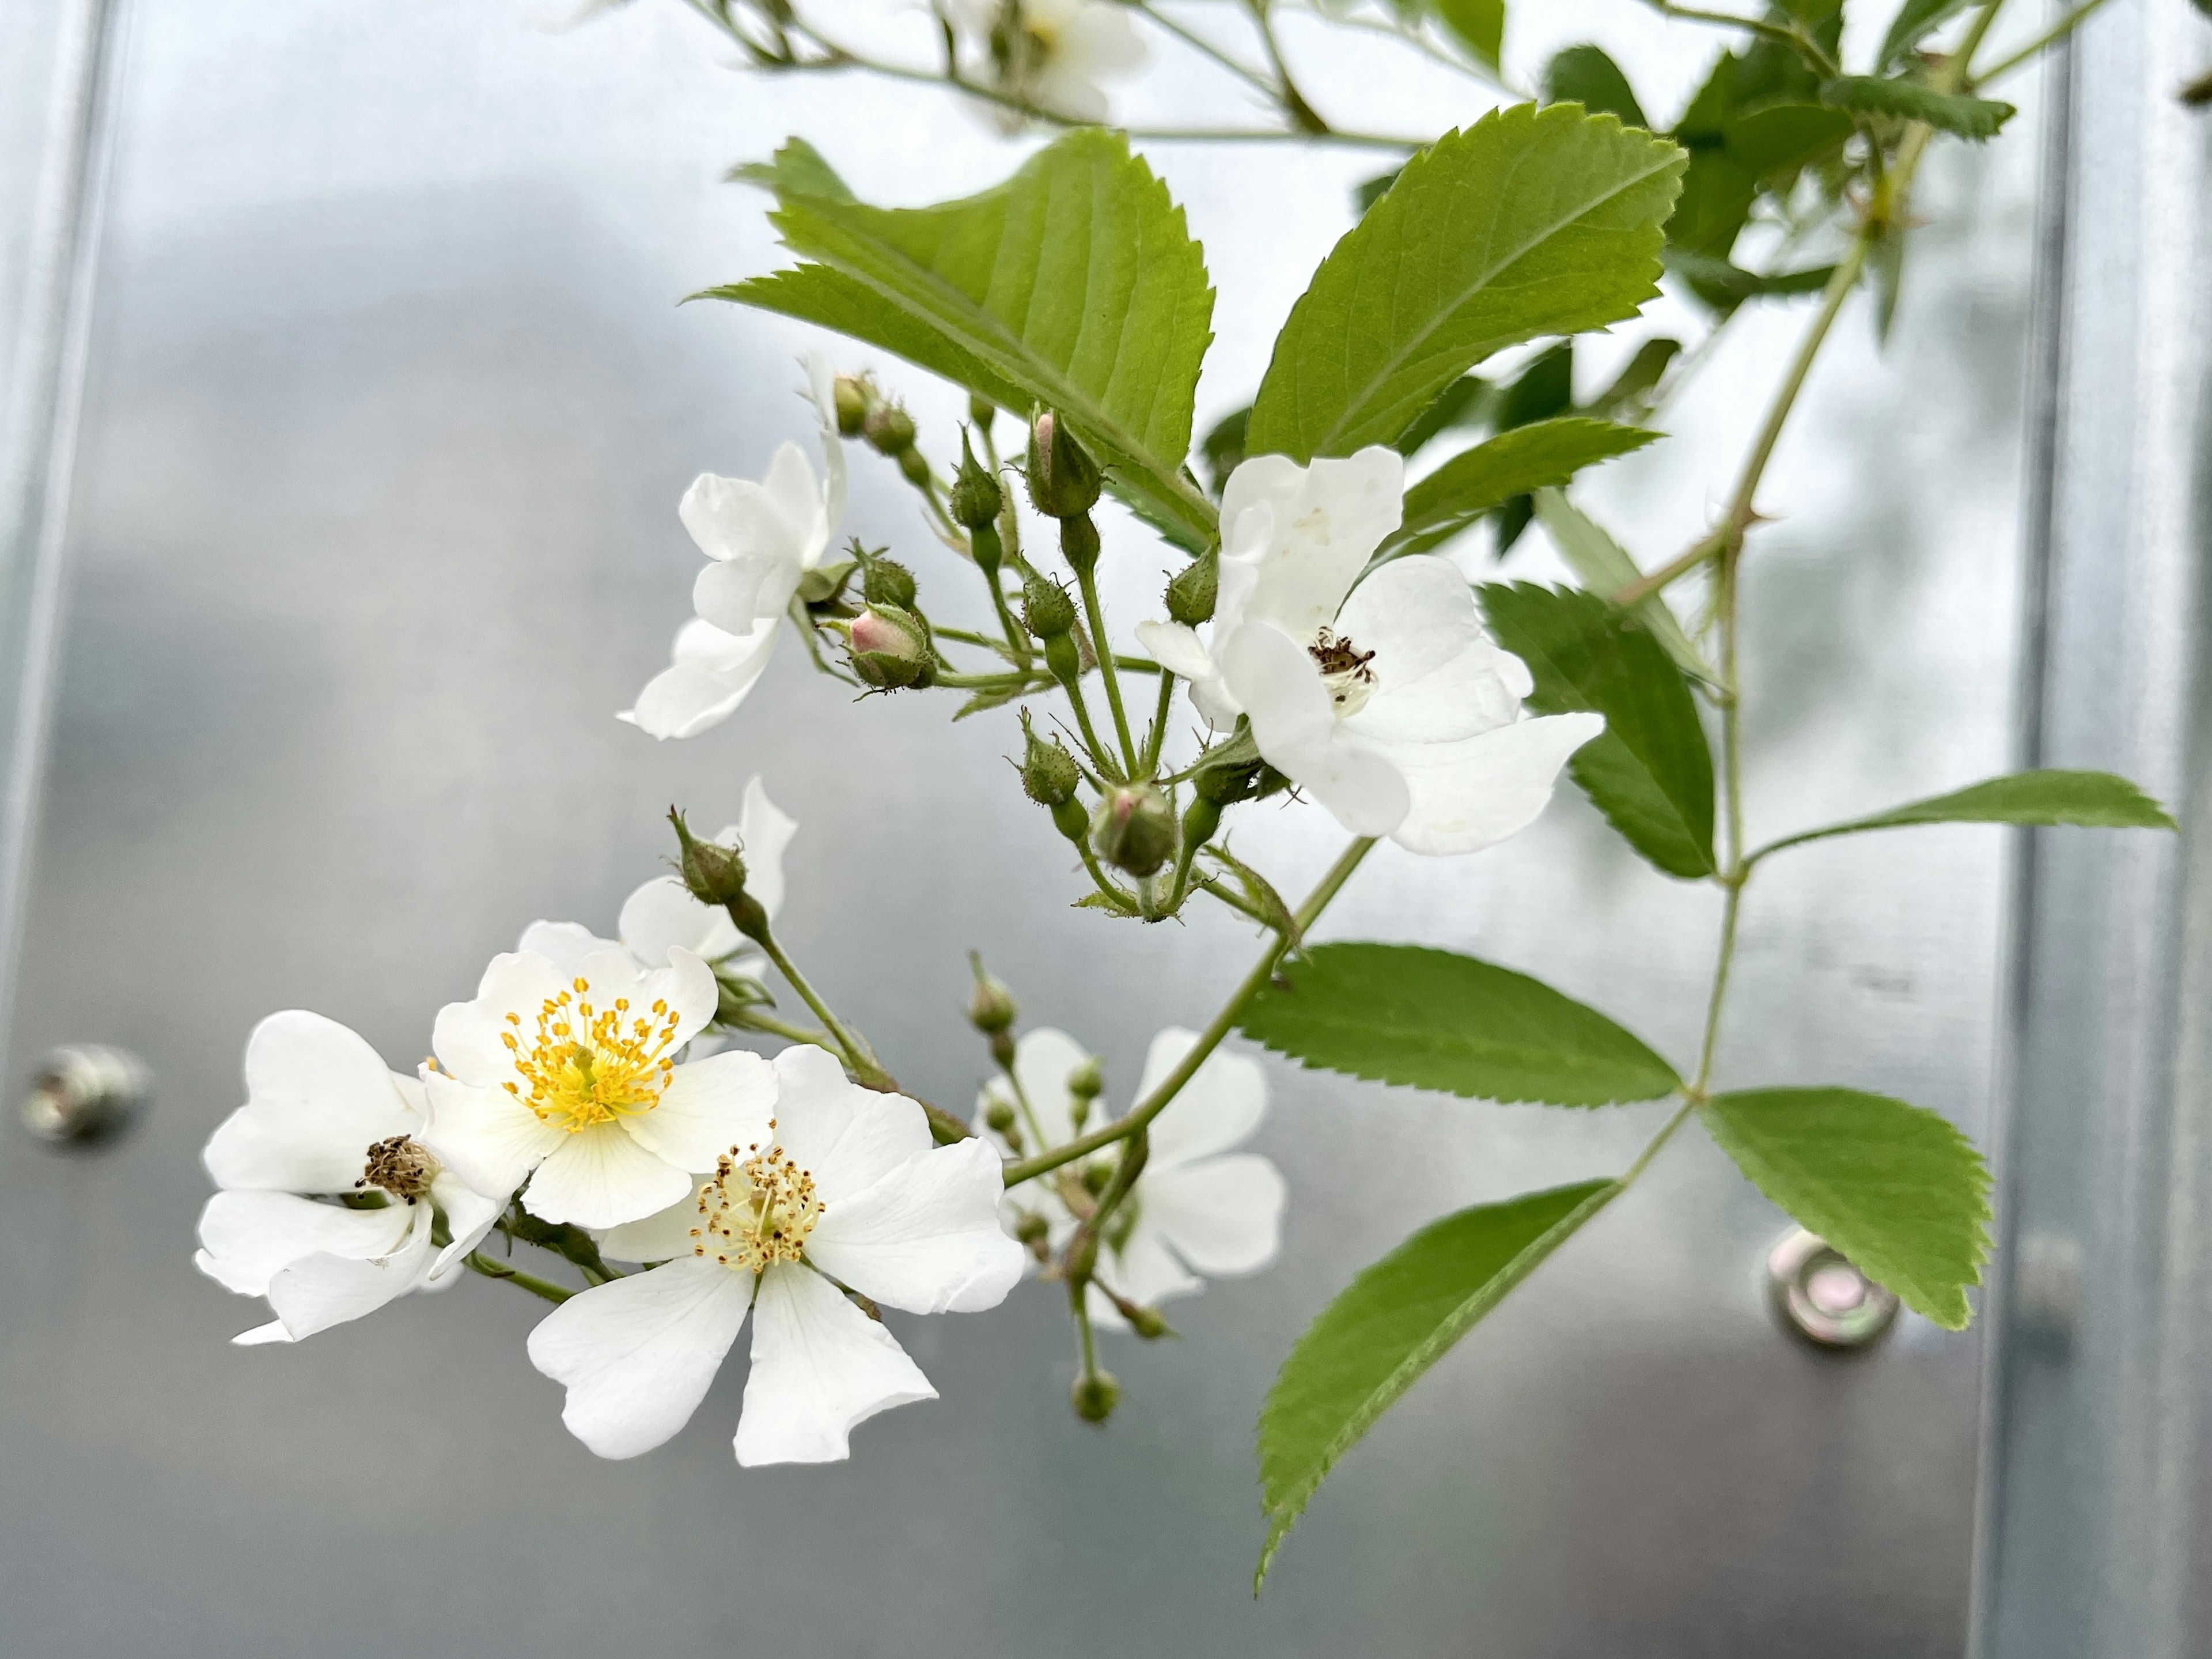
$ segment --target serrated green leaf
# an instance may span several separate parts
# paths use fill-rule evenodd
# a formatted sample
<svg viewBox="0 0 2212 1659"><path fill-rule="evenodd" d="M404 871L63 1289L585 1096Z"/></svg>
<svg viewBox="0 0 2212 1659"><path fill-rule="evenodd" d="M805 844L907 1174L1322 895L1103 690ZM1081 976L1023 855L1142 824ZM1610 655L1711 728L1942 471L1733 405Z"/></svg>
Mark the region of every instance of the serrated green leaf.
<svg viewBox="0 0 2212 1659"><path fill-rule="evenodd" d="M795 268L707 291L707 295L816 322L902 356L1018 414L1045 405L1059 410L1146 515L1179 528L1186 544L1212 537L1216 510L1185 472L1195 384L1209 340L1212 298L1200 250L1162 184L1117 132L1082 128L1036 154L1003 185L933 208L888 210L787 191L771 216L787 246L805 261Z"/></svg>
<svg viewBox="0 0 2212 1659"><path fill-rule="evenodd" d="M732 168L726 177L731 181L751 183L778 195L813 195L846 203L856 199L842 179L813 146L802 137L793 136L779 147L770 161L743 163Z"/></svg>
<svg viewBox="0 0 2212 1659"><path fill-rule="evenodd" d="M1591 114L1613 114L1627 126L1647 129L1651 126L1625 73L1602 48L1591 43L1570 46L1553 55L1544 73L1546 100L1555 103L1580 103Z"/></svg>
<svg viewBox="0 0 2212 1659"><path fill-rule="evenodd" d="M1547 488L1534 493L1536 514L1564 562L1584 590L1607 599L1640 580L1644 573L1616 540L1571 504L1559 489ZM1717 677L1690 641L1662 595L1655 593L1632 607L1632 612L1685 672L1709 684L1717 684Z"/></svg>
<svg viewBox="0 0 2212 1659"><path fill-rule="evenodd" d="M1717 73L1711 100L1701 94L1700 131L1677 209L1666 228L1669 245L1679 250L1725 260L1763 186L1784 191L1802 167L1843 143L1853 129L1850 116L1810 102L1768 103L1738 112L1732 102L1737 76Z"/></svg>
<svg viewBox="0 0 2212 1659"><path fill-rule="evenodd" d="M1526 975L1454 952L1425 947L1367 943L1334 943L1316 946L1286 967L1247 1005L1238 1026L1247 1036L1312 1067L1475 1098L1588 1107L1657 1098L1676 1091L1680 1080L1667 1062L1617 1023Z"/></svg>
<svg viewBox="0 0 2212 1659"><path fill-rule="evenodd" d="M1670 210L1685 157L1674 145L1570 106L1495 111L1469 129L1450 132L1409 162L1396 183L1324 260L1279 336L1252 412L1252 453L1280 453L1301 462L1395 440L1445 387L1492 353L1524 340L1595 328L1632 316L1656 293L1662 226Z"/></svg>
<svg viewBox="0 0 2212 1659"><path fill-rule="evenodd" d="M1521 583L1485 585L1477 591L1493 635L1527 665L1535 683L1528 705L1543 715L1585 709L1606 715L1607 731L1578 750L1570 762L1571 775L1618 831L1650 862L1668 874L1691 879L1713 874L1714 781L1710 745L1684 676L1645 629L1595 595Z"/></svg>
<svg viewBox="0 0 2212 1659"><path fill-rule="evenodd" d="M2167 811L2132 781L2106 772L2039 769L1990 779L1960 790L1902 805L1878 814L1789 836L1762 850L1759 856L1785 848L1832 837L1881 830L1948 823L1972 823L2119 829L2178 829Z"/></svg>
<svg viewBox="0 0 2212 1659"><path fill-rule="evenodd" d="M1644 342L1616 376L1613 383L1587 405L1583 413L1611 420L1633 407L1644 406L1683 347L1680 340L1661 336Z"/></svg>
<svg viewBox="0 0 2212 1659"><path fill-rule="evenodd" d="M1510 428L1451 459L1407 491L1402 528L1389 546L1391 552L1421 552L1443 544L1501 503L1544 487L1563 485L1579 470L1642 447L1662 434L1650 430L1583 416L1565 416Z"/></svg>
<svg viewBox="0 0 2212 1659"><path fill-rule="evenodd" d="M1212 492L1218 500L1231 473L1245 459L1249 409L1249 404L1224 416L1211 428L1200 443L1200 453L1206 465Z"/></svg>
<svg viewBox="0 0 2212 1659"><path fill-rule="evenodd" d="M1698 1111L1711 1134L1765 1196L1917 1311L1947 1328L1963 1328L1972 1317L1965 1291L1978 1283L1989 1253L1990 1177L1978 1152L1941 1115L1887 1097L1840 1088L1782 1088L1726 1093L1702 1103Z"/></svg>
<svg viewBox="0 0 2212 1659"><path fill-rule="evenodd" d="M2014 105L1959 94L1942 92L1910 80L1853 75L1825 82L1820 89L1821 100L1838 109L1919 121L1962 137L1980 142L1993 137L2016 111Z"/></svg>
<svg viewBox="0 0 2212 1659"><path fill-rule="evenodd" d="M1792 296L1820 292L1832 277L1837 267L1829 265L1771 274L1748 271L1726 260L1671 247L1666 261L1668 270L1681 277L1705 303L1724 313L1753 298Z"/></svg>
<svg viewBox="0 0 2212 1659"><path fill-rule="evenodd" d="M1357 215L1362 216L1374 206L1395 183L1401 168L1395 168L1361 181L1353 187L1352 197Z"/></svg>
<svg viewBox="0 0 2212 1659"><path fill-rule="evenodd" d="M1902 63L1924 38L1967 6L1972 0L1905 0L1884 36L1877 62L1883 70L1893 69Z"/></svg>
<svg viewBox="0 0 2212 1659"><path fill-rule="evenodd" d="M1503 40L1506 21L1506 0L1432 0L1437 14L1449 32L1463 44L1480 63L1496 71L1501 65Z"/></svg>
<svg viewBox="0 0 2212 1659"><path fill-rule="evenodd" d="M1310 1326L1285 1362L1259 1419L1257 1449L1268 1533L1255 1576L1255 1595L1287 1532L1329 1470L1393 1403L1459 1340L1620 1189L1613 1181L1595 1181L1521 1196L1505 1202L1469 1208L1431 1224L1363 1272Z"/></svg>
<svg viewBox="0 0 2212 1659"><path fill-rule="evenodd" d="M1453 382L1393 443L1401 455L1410 458L1447 429L1480 425L1497 412L1502 396L1498 388L1472 374Z"/></svg>

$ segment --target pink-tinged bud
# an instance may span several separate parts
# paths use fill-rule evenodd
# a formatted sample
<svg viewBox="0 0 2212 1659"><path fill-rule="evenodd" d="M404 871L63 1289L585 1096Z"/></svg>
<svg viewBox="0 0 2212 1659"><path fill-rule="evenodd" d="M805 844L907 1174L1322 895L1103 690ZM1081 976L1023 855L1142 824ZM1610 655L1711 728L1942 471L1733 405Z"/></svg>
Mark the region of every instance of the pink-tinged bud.
<svg viewBox="0 0 2212 1659"><path fill-rule="evenodd" d="M890 603L872 604L850 622L848 635L850 666L866 685L885 690L925 686L934 681L936 664L927 626L916 615Z"/></svg>
<svg viewBox="0 0 2212 1659"><path fill-rule="evenodd" d="M1087 514L1099 499L1102 482L1097 465L1069 433L1054 410L1040 411L1033 422L1028 459L1028 484L1033 504L1042 514L1063 520Z"/></svg>
<svg viewBox="0 0 2212 1659"><path fill-rule="evenodd" d="M1136 784L1115 787L1099 803L1090 826L1092 848L1107 862L1140 878L1155 873L1176 851L1179 830L1176 817L1164 793L1149 784Z"/></svg>

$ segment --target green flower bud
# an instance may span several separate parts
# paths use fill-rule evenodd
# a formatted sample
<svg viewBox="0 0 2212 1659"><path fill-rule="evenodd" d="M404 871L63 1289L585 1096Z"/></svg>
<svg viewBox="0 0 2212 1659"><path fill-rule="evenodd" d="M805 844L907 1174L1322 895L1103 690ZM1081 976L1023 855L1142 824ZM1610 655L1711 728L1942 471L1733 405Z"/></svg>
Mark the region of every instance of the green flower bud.
<svg viewBox="0 0 2212 1659"><path fill-rule="evenodd" d="M1042 641L1067 636L1073 627L1077 615L1074 602L1063 586L1032 572L1024 581L1024 620L1030 632Z"/></svg>
<svg viewBox="0 0 2212 1659"><path fill-rule="evenodd" d="M918 489L927 489L931 482L931 469L927 458L916 448L910 447L898 453L897 461L901 473L910 484Z"/></svg>
<svg viewBox="0 0 2212 1659"><path fill-rule="evenodd" d="M1106 1163L1093 1163L1083 1168L1080 1179L1085 1189L1094 1198L1100 1195L1112 1179L1113 1169Z"/></svg>
<svg viewBox="0 0 2212 1659"><path fill-rule="evenodd" d="M1080 575L1086 574L1096 567L1100 550L1100 537L1088 514L1062 519L1060 522L1060 545L1062 553L1071 568Z"/></svg>
<svg viewBox="0 0 2212 1659"><path fill-rule="evenodd" d="M1140 878L1154 874L1176 852L1179 833L1175 814L1164 794L1149 784L1130 784L1115 787L1099 804L1091 823L1091 846L1099 856L1115 867Z"/></svg>
<svg viewBox="0 0 2212 1659"><path fill-rule="evenodd" d="M861 435L869 410L876 400L873 390L865 377L839 374L834 381L833 398L838 429L842 436L850 438Z"/></svg>
<svg viewBox="0 0 2212 1659"><path fill-rule="evenodd" d="M1073 799L1053 806L1052 812L1054 825L1063 836L1072 842L1081 843L1087 838L1090 827L1090 816L1079 801Z"/></svg>
<svg viewBox="0 0 2212 1659"><path fill-rule="evenodd" d="M1193 855L1210 842L1219 827L1222 813L1220 804L1203 795L1194 795L1182 820L1182 845L1190 848Z"/></svg>
<svg viewBox="0 0 2212 1659"><path fill-rule="evenodd" d="M1071 1402L1075 1413L1081 1420L1094 1424L1104 1424L1117 1406L1120 1396L1119 1382L1110 1374L1101 1370L1089 1373L1079 1377L1072 1391Z"/></svg>
<svg viewBox="0 0 2212 1659"><path fill-rule="evenodd" d="M852 622L848 634L850 666L864 683L875 689L887 690L928 686L935 678L935 661L927 628L916 615L888 603L872 605Z"/></svg>
<svg viewBox="0 0 2212 1659"><path fill-rule="evenodd" d="M896 561L871 554L863 560L863 596L871 605L886 605L909 611L915 607L917 589L915 579L909 568Z"/></svg>
<svg viewBox="0 0 2212 1659"><path fill-rule="evenodd" d="M1046 1242L1049 1233L1049 1224L1042 1214L1032 1211L1022 1212L1016 1223L1015 1237L1020 1243L1036 1251Z"/></svg>
<svg viewBox="0 0 2212 1659"><path fill-rule="evenodd" d="M1169 582L1165 593L1165 609L1173 622L1194 628L1212 619L1216 607L1218 578L1218 555L1211 549L1194 560Z"/></svg>
<svg viewBox="0 0 2212 1659"><path fill-rule="evenodd" d="M1018 1133L1015 1109L1003 1100L994 1099L986 1109L985 1120L987 1126L1012 1146Z"/></svg>
<svg viewBox="0 0 2212 1659"><path fill-rule="evenodd" d="M997 478L975 459L967 434L963 430L962 462L950 492L949 510L955 521L972 532L994 526L1004 506L1004 492Z"/></svg>
<svg viewBox="0 0 2212 1659"><path fill-rule="evenodd" d="M975 425L988 434L991 428L997 411L994 406L980 393L971 393L969 403L969 417Z"/></svg>
<svg viewBox="0 0 2212 1659"><path fill-rule="evenodd" d="M1087 1058L1070 1073L1066 1080L1066 1088L1076 1099L1087 1102L1094 1099L1102 1093L1104 1086L1103 1062L1099 1056L1093 1055Z"/></svg>
<svg viewBox="0 0 2212 1659"><path fill-rule="evenodd" d="M1133 1329L1140 1339L1149 1341L1157 1340L1169 1334L1170 1329L1164 1317L1156 1308L1137 1305L1121 1310Z"/></svg>
<svg viewBox="0 0 2212 1659"><path fill-rule="evenodd" d="M681 877L688 890L701 902L719 908L744 898L747 872L740 850L693 836L682 813L672 806L669 816L679 842Z"/></svg>
<svg viewBox="0 0 2212 1659"><path fill-rule="evenodd" d="M848 559L816 568L801 574L796 593L802 603L811 605L832 604L839 599L848 580L858 567L855 561Z"/></svg>
<svg viewBox="0 0 2212 1659"><path fill-rule="evenodd" d="M915 437L915 426L911 417L900 405L888 400L878 400L867 410L862 429L868 443L884 455L898 456L912 448Z"/></svg>
<svg viewBox="0 0 2212 1659"><path fill-rule="evenodd" d="M1008 987L986 970L979 953L969 953L975 981L967 1016L976 1030L989 1036L1006 1031L1014 1023L1019 1010Z"/></svg>
<svg viewBox="0 0 2212 1659"><path fill-rule="evenodd" d="M1088 513L1099 498L1102 481L1098 467L1066 428L1064 422L1053 411L1046 410L1037 416L1031 429L1028 460L1028 484L1032 502L1042 515L1058 519L1073 518Z"/></svg>
<svg viewBox="0 0 2212 1659"><path fill-rule="evenodd" d="M1080 772L1076 762L1057 738L1048 743L1038 738L1025 719L1026 752L1020 769L1024 793L1035 802L1054 808L1072 800L1080 782Z"/></svg>

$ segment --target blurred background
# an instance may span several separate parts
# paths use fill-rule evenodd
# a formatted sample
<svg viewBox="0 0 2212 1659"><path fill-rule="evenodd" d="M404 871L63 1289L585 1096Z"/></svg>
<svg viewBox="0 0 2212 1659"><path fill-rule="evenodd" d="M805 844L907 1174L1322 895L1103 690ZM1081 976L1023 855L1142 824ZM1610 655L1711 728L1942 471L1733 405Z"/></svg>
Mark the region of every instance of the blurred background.
<svg viewBox="0 0 2212 1659"><path fill-rule="evenodd" d="M4 448L9 1091L58 1042L120 1044L150 1069L153 1106L130 1136L66 1152L0 1126L0 1649L19 1654L600 1656L634 1645L816 1655L1946 1656L2008 1655L2196 1652L2200 1433L2196 896L2186 848L1955 827L1820 844L1771 866L1749 902L1719 1081L1848 1083L1943 1110L2000 1156L2009 1262L1966 1334L1905 1318L1872 1351L1824 1355L1778 1328L1763 1274L1784 1220L1693 1133L1416 1389L1322 1489L1255 1605L1255 1415L1288 1346L1355 1270L1448 1210L1621 1167L1656 1127L1655 1108L1571 1114L1395 1092L1267 1062L1273 1105L1259 1140L1292 1190L1281 1261L1174 1310L1177 1342L1107 1340L1125 1401L1103 1432L1068 1413L1074 1354L1058 1295L1030 1285L993 1315L891 1322L944 1397L866 1425L844 1467L738 1471L728 1453L744 1367L733 1363L677 1442L634 1463L592 1458L522 1350L539 1304L477 1281L284 1350L227 1346L258 1314L191 1268L203 1139L239 1101L244 1035L269 1010L307 1006L355 1026L403 1070L426 1053L431 1016L542 915L599 929L664 855L668 803L719 824L756 774L799 822L782 928L796 956L914 1087L964 1111L988 1061L960 1015L974 946L1042 1023L1100 1050L1122 1104L1157 1028L1203 1020L1255 951L1249 929L1209 911L1149 931L1078 912L1064 845L1014 787L1011 714L946 725L947 699L851 699L787 647L736 719L693 742L658 746L611 716L665 661L697 562L674 505L699 471L757 476L782 439L812 442L799 355L878 370L943 465L965 399L882 356L685 294L778 264L763 198L722 173L803 134L871 201L920 204L994 183L1028 150L937 90L846 78L758 79L682 6L644 0L565 33L506 0L9 0L0 26L0 337L13 341ZM1940 146L1888 345L1855 301L1773 469L1747 587L1752 836L1778 835L2035 763L2112 766L2185 801L2194 679L2204 144L2166 84L2211 52L2184 0L2117 0L2068 67L2007 88L2024 112L1989 147ZM1652 873L1569 790L1531 833L1480 858L1434 863L1382 848L1329 915L1328 934L1431 941L1535 973L1678 1054L1695 1046L1718 896ZM1147 144L1201 241L1218 295L1199 428L1249 398L1276 330L1377 162L1348 150ZM1801 301L1742 317L1650 449L1591 474L1577 498L1651 565L1705 527L1806 315ZM1658 120L1677 113L1723 39L1621 0L1516 9L1508 61L1602 40ZM1323 106L1392 131L1437 132L1485 106L1403 52L1292 23ZM854 447L851 529L948 592L957 577L889 464ZM1130 122L1236 116L1235 88L1162 45L1115 107ZM1237 851L1297 889L1334 853L1323 814L1267 807L1239 821ZM1123 520L1106 527L1109 614L1151 615L1169 557ZM1670 299L1583 361L1586 396L1649 334L1701 329ZM903 39L920 13L851 10L847 35ZM1560 574L1535 531L1507 573ZM1893 8L1875 3L1846 38L1863 58Z"/></svg>

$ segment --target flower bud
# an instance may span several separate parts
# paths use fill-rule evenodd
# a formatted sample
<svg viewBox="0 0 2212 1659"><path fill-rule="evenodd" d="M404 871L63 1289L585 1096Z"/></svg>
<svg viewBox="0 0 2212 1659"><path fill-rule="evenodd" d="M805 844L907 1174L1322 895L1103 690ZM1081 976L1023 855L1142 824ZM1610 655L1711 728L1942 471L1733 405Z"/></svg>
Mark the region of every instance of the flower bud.
<svg viewBox="0 0 2212 1659"><path fill-rule="evenodd" d="M991 1036L1006 1030L1014 1023L1019 1010L1008 987L986 970L979 953L970 952L975 984L968 1010L969 1021L980 1031Z"/></svg>
<svg viewBox="0 0 2212 1659"><path fill-rule="evenodd" d="M682 813L672 806L669 816L679 842L681 877L687 889L699 902L716 908L735 903L745 896L746 868L740 850L693 836Z"/></svg>
<svg viewBox="0 0 2212 1659"><path fill-rule="evenodd" d="M1218 577L1218 553L1209 550L1194 560L1170 580L1165 591L1164 605L1171 621L1194 628L1212 619L1216 607Z"/></svg>
<svg viewBox="0 0 2212 1659"><path fill-rule="evenodd" d="M872 604L852 622L849 630L849 663L856 675L868 686L884 690L925 687L935 680L935 661L927 628L917 617L896 605Z"/></svg>
<svg viewBox="0 0 2212 1659"><path fill-rule="evenodd" d="M969 417L975 425L988 434L992 427L997 411L994 406L981 394L971 392L969 402Z"/></svg>
<svg viewBox="0 0 2212 1659"><path fill-rule="evenodd" d="M1067 635L1074 626L1076 612L1073 600L1060 584L1032 572L1024 581L1024 620L1030 632L1042 641Z"/></svg>
<svg viewBox="0 0 2212 1659"><path fill-rule="evenodd" d="M898 457L912 448L915 437L915 426L911 417L900 405L888 400L878 400L866 410L862 431L870 445L883 454Z"/></svg>
<svg viewBox="0 0 2212 1659"><path fill-rule="evenodd" d="M955 521L972 532L994 526L1004 505L1004 491L994 474L975 460L966 434L963 433L963 460L950 492L949 510Z"/></svg>
<svg viewBox="0 0 2212 1659"><path fill-rule="evenodd" d="M1071 1402L1075 1413L1081 1420L1094 1424L1104 1424L1117 1406L1120 1395L1118 1382L1110 1373L1097 1370L1079 1376L1072 1389Z"/></svg>
<svg viewBox="0 0 2212 1659"><path fill-rule="evenodd" d="M886 605L909 611L915 606L917 590L915 579L910 569L897 561L871 554L863 562L863 597L872 605Z"/></svg>
<svg viewBox="0 0 2212 1659"><path fill-rule="evenodd" d="M1060 522L1060 545L1062 553L1070 568L1080 576L1088 574L1096 566L1100 553L1100 536L1088 514L1065 518Z"/></svg>
<svg viewBox="0 0 2212 1659"><path fill-rule="evenodd" d="M1024 790L1032 801L1054 808L1072 800L1080 782L1080 773L1075 760L1056 738L1048 744L1038 737L1024 719L1026 752L1020 769Z"/></svg>
<svg viewBox="0 0 2212 1659"><path fill-rule="evenodd" d="M1103 1061L1097 1055L1088 1057L1067 1076L1066 1087L1073 1097L1080 1101L1088 1102L1095 1099L1103 1091L1104 1085Z"/></svg>
<svg viewBox="0 0 2212 1659"><path fill-rule="evenodd" d="M985 1121L988 1127L1012 1146L1018 1135L1015 1109L1005 1101L994 1098L986 1109Z"/></svg>
<svg viewBox="0 0 2212 1659"><path fill-rule="evenodd" d="M864 377L838 374L834 382L833 398L838 430L842 437L850 438L861 435L869 410L875 400L872 389Z"/></svg>
<svg viewBox="0 0 2212 1659"><path fill-rule="evenodd" d="M1103 1162L1094 1162L1083 1167L1080 1176L1081 1183L1086 1191L1094 1198L1101 1195L1112 1179L1114 1171L1110 1165Z"/></svg>
<svg viewBox="0 0 2212 1659"><path fill-rule="evenodd" d="M1173 809L1159 789L1144 783L1116 786L1099 804L1091 823L1091 847L1097 854L1114 866L1140 878L1154 874L1174 854L1178 842L1178 827Z"/></svg>
<svg viewBox="0 0 2212 1659"><path fill-rule="evenodd" d="M1030 1211L1022 1212L1015 1224L1015 1237L1042 1263L1048 1255L1048 1243L1050 1229L1049 1224L1042 1214Z"/></svg>
<svg viewBox="0 0 2212 1659"><path fill-rule="evenodd" d="M898 453L897 460L901 473L908 483L918 489L927 489L931 481L931 468L927 458L916 448L910 447Z"/></svg>
<svg viewBox="0 0 2212 1659"><path fill-rule="evenodd" d="M1158 1310L1152 1307L1139 1304L1127 1307L1121 1310L1134 1332L1140 1339L1149 1341L1156 1340L1170 1333L1170 1328Z"/></svg>
<svg viewBox="0 0 2212 1659"><path fill-rule="evenodd" d="M1032 503L1042 515L1058 519L1069 519L1088 513L1098 500L1102 481L1097 465L1077 441L1054 411L1042 411L1032 425L1028 459L1028 484Z"/></svg>

